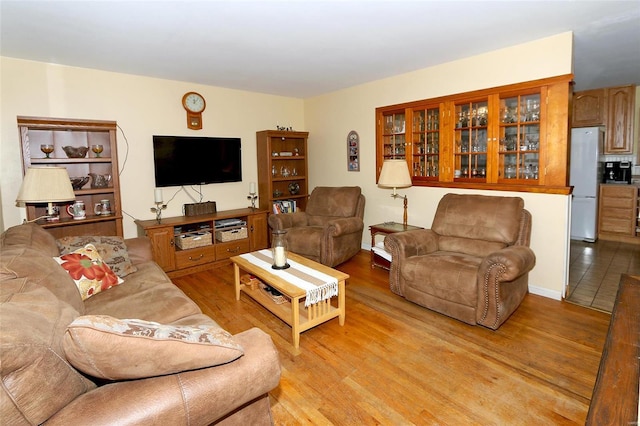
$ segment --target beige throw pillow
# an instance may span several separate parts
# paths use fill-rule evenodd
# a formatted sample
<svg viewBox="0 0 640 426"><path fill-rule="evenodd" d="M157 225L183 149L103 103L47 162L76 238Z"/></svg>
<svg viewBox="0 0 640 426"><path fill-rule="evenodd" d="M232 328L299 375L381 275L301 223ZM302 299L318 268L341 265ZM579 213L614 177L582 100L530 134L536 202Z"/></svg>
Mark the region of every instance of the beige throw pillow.
<svg viewBox="0 0 640 426"><path fill-rule="evenodd" d="M217 326L206 325L193 327L187 326L167 325L136 319L119 319L108 316L97 315L79 316L68 327L62 344L68 361L80 371L95 377L113 380L134 379L169 374L228 363L244 355L243 348L234 341L232 335Z"/></svg>

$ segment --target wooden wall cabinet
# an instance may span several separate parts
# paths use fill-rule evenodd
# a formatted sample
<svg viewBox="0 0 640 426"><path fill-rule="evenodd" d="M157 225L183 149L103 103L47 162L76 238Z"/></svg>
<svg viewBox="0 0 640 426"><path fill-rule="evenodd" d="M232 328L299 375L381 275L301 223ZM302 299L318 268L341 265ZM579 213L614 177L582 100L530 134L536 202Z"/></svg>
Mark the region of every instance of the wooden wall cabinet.
<svg viewBox="0 0 640 426"><path fill-rule="evenodd" d="M307 146L308 132L266 130L257 132L258 194L260 208L274 212L274 206L294 206L298 210L305 211L309 191L308 182L308 175Z"/></svg>
<svg viewBox="0 0 640 426"><path fill-rule="evenodd" d="M605 150L605 154L633 154L633 135L635 96L635 86L625 86L621 87L607 88L607 102L608 102Z"/></svg>
<svg viewBox="0 0 640 426"><path fill-rule="evenodd" d="M604 89L595 89L574 93L572 103L572 127L580 127L603 126L607 126L607 112L608 108L607 97L607 91Z"/></svg>
<svg viewBox="0 0 640 426"><path fill-rule="evenodd" d="M54 203L60 209L60 220L56 222L37 221L36 222L56 237L84 235L123 235L123 230L116 137L117 123L113 121L28 117L18 116L17 123L19 128L23 166L23 176L30 165L61 166L66 168L70 177L86 177L90 180L79 189L75 190L76 200L82 200L86 207L87 218L83 220L74 220L66 213L66 206L72 203ZM47 214L47 205L27 205L27 220L32 220ZM84 158L69 158L63 150L64 146L85 147L89 150ZM110 200L112 215L94 215L94 205L104 199ZM106 186L96 187L93 178L89 178L90 174L109 176L110 180ZM50 154L50 158L46 158L40 147L47 144L53 146L53 150ZM95 145L102 145L103 151L97 154L90 149Z"/></svg>
<svg viewBox="0 0 640 426"><path fill-rule="evenodd" d="M263 249L268 247L267 221L267 211L248 208L219 212L212 214L163 218L159 224L156 220L136 220L139 235L146 235L151 241L154 261L171 277L184 275L228 263L230 257L240 254ZM231 219L238 221L228 225L222 224Z"/></svg>
<svg viewBox="0 0 640 426"><path fill-rule="evenodd" d="M376 108L377 138L377 178L385 159L406 159L414 185L557 193L569 193L567 168L569 84L571 75L553 78L384 107Z"/></svg>
<svg viewBox="0 0 640 426"><path fill-rule="evenodd" d="M604 240L611 240L632 242L636 243L640 241L636 236L638 235L638 197L639 187L635 185L609 184L601 184L599 192L598 225L598 237Z"/></svg>

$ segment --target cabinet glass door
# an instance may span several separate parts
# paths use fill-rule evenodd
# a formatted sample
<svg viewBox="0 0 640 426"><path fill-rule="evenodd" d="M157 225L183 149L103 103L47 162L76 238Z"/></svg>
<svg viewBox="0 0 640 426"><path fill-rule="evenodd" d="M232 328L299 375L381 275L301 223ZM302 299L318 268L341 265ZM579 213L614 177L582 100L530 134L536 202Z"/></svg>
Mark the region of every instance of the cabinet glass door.
<svg viewBox="0 0 640 426"><path fill-rule="evenodd" d="M487 100L476 102L472 102L455 105L455 120L454 139L455 143L454 152L454 181L486 182L487 160L488 115L489 113Z"/></svg>
<svg viewBox="0 0 640 426"><path fill-rule="evenodd" d="M413 112L412 145L412 162L413 178L418 177L422 180L438 180L439 172L440 121L440 113L439 108L428 108L421 110L417 110Z"/></svg>
<svg viewBox="0 0 640 426"><path fill-rule="evenodd" d="M511 183L521 183L532 184L539 179L539 154L540 132L540 93L503 98L500 99L500 122L499 167L498 176L499 180L507 180Z"/></svg>
<svg viewBox="0 0 640 426"><path fill-rule="evenodd" d="M384 160L391 159L404 159L405 157L406 142L405 129L405 112L400 113L384 114L383 153Z"/></svg>

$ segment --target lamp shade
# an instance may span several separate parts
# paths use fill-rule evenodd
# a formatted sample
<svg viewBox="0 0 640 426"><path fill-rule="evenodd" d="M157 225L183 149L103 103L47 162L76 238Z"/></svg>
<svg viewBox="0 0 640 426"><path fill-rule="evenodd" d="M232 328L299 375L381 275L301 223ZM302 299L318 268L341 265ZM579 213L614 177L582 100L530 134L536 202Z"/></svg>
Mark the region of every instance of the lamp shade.
<svg viewBox="0 0 640 426"><path fill-rule="evenodd" d="M378 186L386 188L404 188L412 186L412 182L406 161L402 159L396 159L392 160L384 160L378 182Z"/></svg>
<svg viewBox="0 0 640 426"><path fill-rule="evenodd" d="M75 194L66 168L62 167L52 167L42 166L40 167L29 167L25 175L16 200L17 203L23 205L27 203L39 203L62 202L71 201L75 200Z"/></svg>

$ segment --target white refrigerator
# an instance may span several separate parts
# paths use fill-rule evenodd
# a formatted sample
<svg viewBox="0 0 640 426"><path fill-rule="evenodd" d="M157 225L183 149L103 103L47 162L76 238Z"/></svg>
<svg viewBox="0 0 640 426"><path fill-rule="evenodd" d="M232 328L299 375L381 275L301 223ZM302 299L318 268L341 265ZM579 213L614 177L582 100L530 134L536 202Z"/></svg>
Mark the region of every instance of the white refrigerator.
<svg viewBox="0 0 640 426"><path fill-rule="evenodd" d="M601 162L598 160L604 145L604 130L599 127L586 127L584 128L573 128L571 135L570 178L570 185L573 186L571 213L571 230L570 235L571 239L595 242L597 238L598 191L602 176Z"/></svg>

